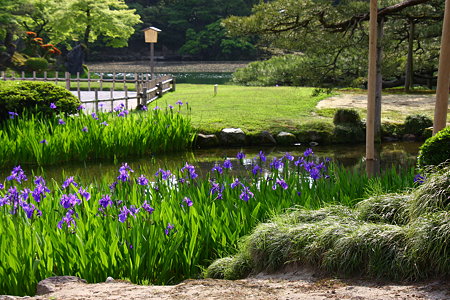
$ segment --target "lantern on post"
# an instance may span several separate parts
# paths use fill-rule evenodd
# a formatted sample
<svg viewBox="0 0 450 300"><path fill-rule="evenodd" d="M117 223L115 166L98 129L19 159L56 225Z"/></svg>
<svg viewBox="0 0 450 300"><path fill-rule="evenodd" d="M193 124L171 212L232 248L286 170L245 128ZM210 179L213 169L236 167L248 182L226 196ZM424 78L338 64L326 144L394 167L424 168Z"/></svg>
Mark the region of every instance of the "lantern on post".
<svg viewBox="0 0 450 300"><path fill-rule="evenodd" d="M154 77L154 44L158 42L157 41L158 33L162 31L161 30L157 28L153 27L149 27L143 30L145 37L145 41L146 43L150 43L150 50L151 78L153 81Z"/></svg>

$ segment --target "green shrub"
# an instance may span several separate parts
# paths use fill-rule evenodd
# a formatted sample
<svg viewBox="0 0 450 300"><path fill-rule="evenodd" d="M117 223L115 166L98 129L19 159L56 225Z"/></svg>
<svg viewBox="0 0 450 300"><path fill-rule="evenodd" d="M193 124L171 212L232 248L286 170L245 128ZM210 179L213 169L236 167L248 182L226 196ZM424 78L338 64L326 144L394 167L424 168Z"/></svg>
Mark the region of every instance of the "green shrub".
<svg viewBox="0 0 450 300"><path fill-rule="evenodd" d="M425 129L433 125L433 124L432 120L428 117L424 115L417 114L415 115L411 115L406 117L404 125L404 132L408 134L413 134L419 137L422 137Z"/></svg>
<svg viewBox="0 0 450 300"><path fill-rule="evenodd" d="M26 60L25 65L26 70L32 72L34 71L39 72L46 71L48 68L48 62L46 59L38 57L34 57Z"/></svg>
<svg viewBox="0 0 450 300"><path fill-rule="evenodd" d="M446 127L446 128L440 131L434 136L426 140L424 144L420 148L418 159L418 163L419 167L424 167L428 165L432 165L436 166L444 162L450 158L450 127Z"/></svg>
<svg viewBox="0 0 450 300"><path fill-rule="evenodd" d="M0 82L0 120L8 119L8 112L15 112L20 114L26 110L28 113L40 113L44 115L47 115L55 113L63 113L72 114L77 112L77 107L82 103L67 90L52 83L46 82L36 82L18 81L16 82ZM50 109L50 103L54 103L57 107L56 109Z"/></svg>
<svg viewBox="0 0 450 300"><path fill-rule="evenodd" d="M333 136L334 134L334 141L337 143L356 143L361 142L365 140L365 133L361 119L357 111L353 109L338 109L335 113L333 118L333 122L335 125Z"/></svg>
<svg viewBox="0 0 450 300"><path fill-rule="evenodd" d="M335 125L344 124L351 124L359 126L361 123L361 119L357 111L353 109L337 109L334 115L333 122Z"/></svg>
<svg viewBox="0 0 450 300"><path fill-rule="evenodd" d="M381 135L384 136L389 136L397 138L401 138L401 137L404 133L404 125L403 123L389 122L383 122L381 125Z"/></svg>

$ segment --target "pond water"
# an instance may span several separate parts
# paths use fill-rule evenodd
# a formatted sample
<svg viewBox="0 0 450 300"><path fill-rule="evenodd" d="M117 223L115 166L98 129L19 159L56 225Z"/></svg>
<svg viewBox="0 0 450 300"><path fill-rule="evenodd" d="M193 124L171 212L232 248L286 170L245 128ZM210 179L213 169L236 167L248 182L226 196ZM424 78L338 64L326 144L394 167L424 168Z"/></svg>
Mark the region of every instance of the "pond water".
<svg viewBox="0 0 450 300"><path fill-rule="evenodd" d="M127 162L134 170L137 177L141 174L152 175L160 168L172 170L178 170L187 162L195 165L200 176L206 175L216 163L222 163L225 158L230 158L233 163L233 171L239 173L250 166L261 149L267 156L267 165L275 157L281 158L287 152L294 156L300 156L308 147L301 145L296 147L242 148L220 148L189 151L185 152L150 156L112 162L108 161L64 164L56 166L40 167L22 166L27 175L40 175L45 174L45 179L53 178L59 182L70 176L75 176L85 183L103 179L113 181L118 173L118 169L123 162ZM394 167L401 168L409 168L415 165L420 143L410 142L400 142L398 143L386 143L382 145L379 154L381 171ZM364 156L365 152L365 145L348 146L344 145L335 145L331 146L317 146L312 148L317 156L324 159L327 157L349 169L364 172L365 168ZM240 151L245 152L244 166L240 166L235 155ZM5 168L0 171L0 181L10 174L11 168Z"/></svg>
<svg viewBox="0 0 450 300"><path fill-rule="evenodd" d="M202 84L225 84L230 82L232 78L232 73L228 72L168 72L166 73L155 73L156 76L160 76L171 75L175 77L177 83ZM115 75L117 80L121 80L124 76L129 79L134 79L134 73L116 73ZM94 73L98 76L103 73L103 79L112 79L114 74L110 72L100 73ZM150 79L151 77L150 73L141 73L144 79L147 75Z"/></svg>

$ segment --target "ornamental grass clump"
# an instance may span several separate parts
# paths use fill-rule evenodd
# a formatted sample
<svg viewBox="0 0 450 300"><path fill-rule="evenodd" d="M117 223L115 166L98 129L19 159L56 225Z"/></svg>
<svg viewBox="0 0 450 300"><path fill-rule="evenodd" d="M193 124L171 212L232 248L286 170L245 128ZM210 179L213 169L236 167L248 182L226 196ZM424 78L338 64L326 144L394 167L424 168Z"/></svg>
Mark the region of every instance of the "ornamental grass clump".
<svg viewBox="0 0 450 300"><path fill-rule="evenodd" d="M289 264L316 268L322 271L343 276L362 276L398 280L414 280L450 276L450 270L450 166L446 166L424 176L417 182L418 186L410 192L402 194L390 194L375 196L358 203L354 209L341 206L332 206L313 211L297 208L291 210L283 215L274 217L270 222L258 225L249 236L244 237L237 256L247 258L246 265L250 266L244 276L263 271L276 271ZM227 269L234 269L236 261L232 259L218 260L211 265L214 271L207 270L206 274L214 278L238 279L243 277L224 277L228 274L233 274Z"/></svg>
<svg viewBox="0 0 450 300"><path fill-rule="evenodd" d="M247 158L241 153L235 158L227 158L217 163L209 173L200 176L196 166L187 162L179 170L162 168L153 174L148 174L126 163L122 163L112 181L106 177L87 183L74 176L67 176L59 182L25 174L21 166L16 166L0 185L0 294L32 295L38 281L54 275L75 275L92 282L103 282L108 276L127 279L135 283L169 284L200 275L202 268L218 257L225 256L237 248L242 237L248 234L260 222L295 205L308 208L320 208L327 203L350 205L362 197L370 181L367 177L355 172L347 172L327 160L322 162L308 149L301 157L294 157L288 153L267 163L264 153L254 158ZM314 211L292 209L289 215L271 228L259 227L266 243L251 237L243 245L259 245L222 262L228 264L208 271L210 275L231 278L244 276L254 269L253 256L258 256L262 266L276 269L296 253L309 253L308 247L315 250L306 259L312 262L320 261L320 249L326 249L338 235L347 232L337 227L326 233L318 224L346 224L349 229L359 222L346 206L333 206ZM404 177L406 182L412 182L413 174L409 171L402 174L387 172L380 182L387 183L383 188L392 189L393 177ZM310 241L322 234L324 240L311 245ZM94 124L103 120L99 113L99 121L88 115ZM263 262L266 254L272 256L269 263ZM295 241L291 240L292 235L299 236ZM300 232L308 232L306 236L300 236ZM256 165L261 171L253 172ZM396 189L404 188L400 183Z"/></svg>
<svg viewBox="0 0 450 300"><path fill-rule="evenodd" d="M141 156L156 153L185 150L191 146L195 133L190 123L190 119L170 109L165 110L141 111L130 113L121 105L112 112L103 112L88 114L83 113L83 106L78 107L78 115L57 115L45 117L25 113L19 116L16 112L10 119L0 124L0 166L8 166L16 164L29 164L48 165L71 161L83 161L101 159L118 159L133 156ZM54 103L51 103L50 106L57 107Z"/></svg>

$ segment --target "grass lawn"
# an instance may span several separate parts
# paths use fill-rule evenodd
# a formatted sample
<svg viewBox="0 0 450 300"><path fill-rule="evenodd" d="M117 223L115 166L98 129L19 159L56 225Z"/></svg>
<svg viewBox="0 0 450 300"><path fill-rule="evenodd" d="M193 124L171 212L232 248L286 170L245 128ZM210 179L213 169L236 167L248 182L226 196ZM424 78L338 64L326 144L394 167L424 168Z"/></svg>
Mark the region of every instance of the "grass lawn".
<svg viewBox="0 0 450 300"><path fill-rule="evenodd" d="M214 97L214 85L179 84L176 91L165 95L151 106L157 105L163 108L169 104L174 105L176 101L188 102L192 110L192 124L202 132L213 132L230 127L240 128L247 133L256 133L267 129L272 132L293 129L308 121L322 117L313 115L316 103L330 95L311 96L313 88L297 87L250 87L230 85L219 85L218 94ZM328 117L323 119L332 122Z"/></svg>

